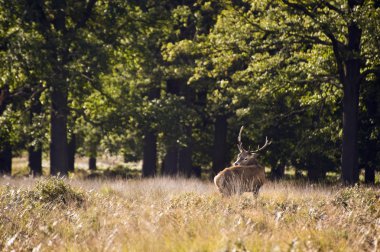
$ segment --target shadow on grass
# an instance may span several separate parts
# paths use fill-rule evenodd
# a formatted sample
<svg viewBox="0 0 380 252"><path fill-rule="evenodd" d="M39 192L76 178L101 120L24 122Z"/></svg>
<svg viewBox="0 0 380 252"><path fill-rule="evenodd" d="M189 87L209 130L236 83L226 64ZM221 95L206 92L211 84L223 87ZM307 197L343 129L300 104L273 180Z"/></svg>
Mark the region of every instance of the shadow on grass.
<svg viewBox="0 0 380 252"><path fill-rule="evenodd" d="M77 169L72 175L72 177L76 177L86 179L127 179L140 178L141 176L141 171L136 169L132 169L125 166L119 165L114 167L105 169L91 170Z"/></svg>

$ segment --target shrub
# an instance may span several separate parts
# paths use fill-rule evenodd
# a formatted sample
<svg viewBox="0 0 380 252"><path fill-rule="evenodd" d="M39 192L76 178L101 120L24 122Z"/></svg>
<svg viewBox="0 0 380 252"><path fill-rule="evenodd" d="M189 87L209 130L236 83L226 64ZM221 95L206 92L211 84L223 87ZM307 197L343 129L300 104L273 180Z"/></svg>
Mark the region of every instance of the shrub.
<svg viewBox="0 0 380 252"><path fill-rule="evenodd" d="M84 194L81 192L73 189L70 185L66 183L64 179L56 177L49 177L51 178L42 179L37 182L35 188L30 192L35 200L45 203L61 203L65 204L74 203L80 206L84 201Z"/></svg>
<svg viewBox="0 0 380 252"><path fill-rule="evenodd" d="M368 207L372 209L378 207L380 203L379 198L380 200L380 192L371 188L362 187L362 186L355 185L355 186L340 189L335 195L332 201L333 204L337 206L342 206L346 209L351 209L359 206L363 209L367 209Z"/></svg>

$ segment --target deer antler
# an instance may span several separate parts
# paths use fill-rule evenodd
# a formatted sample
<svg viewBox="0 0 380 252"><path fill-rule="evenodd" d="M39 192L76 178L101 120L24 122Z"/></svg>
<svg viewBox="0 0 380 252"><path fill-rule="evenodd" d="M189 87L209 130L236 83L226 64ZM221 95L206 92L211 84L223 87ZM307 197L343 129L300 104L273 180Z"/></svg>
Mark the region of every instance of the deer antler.
<svg viewBox="0 0 380 252"><path fill-rule="evenodd" d="M269 142L267 137L266 136L265 144L261 147L258 146L258 149L254 151L251 152L256 153L264 149L272 143L270 140Z"/></svg>
<svg viewBox="0 0 380 252"><path fill-rule="evenodd" d="M238 137L238 143L237 145L240 152L247 151L243 148L243 144L241 140L241 135L244 128L244 126L241 126Z"/></svg>

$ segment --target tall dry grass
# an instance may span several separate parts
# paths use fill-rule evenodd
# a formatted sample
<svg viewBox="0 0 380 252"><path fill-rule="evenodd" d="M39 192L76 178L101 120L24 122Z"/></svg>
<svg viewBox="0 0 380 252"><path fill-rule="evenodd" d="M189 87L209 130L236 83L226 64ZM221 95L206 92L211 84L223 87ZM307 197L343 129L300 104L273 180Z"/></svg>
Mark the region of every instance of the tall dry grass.
<svg viewBox="0 0 380 252"><path fill-rule="evenodd" d="M345 188L316 186L286 182L274 183L266 183L257 198L250 194L225 198L221 197L211 183L194 180L159 178L144 180L99 180L21 179L13 179L1 178L0 183L0 250L7 251L190 251L379 251L380 223L380 189L360 187Z"/></svg>

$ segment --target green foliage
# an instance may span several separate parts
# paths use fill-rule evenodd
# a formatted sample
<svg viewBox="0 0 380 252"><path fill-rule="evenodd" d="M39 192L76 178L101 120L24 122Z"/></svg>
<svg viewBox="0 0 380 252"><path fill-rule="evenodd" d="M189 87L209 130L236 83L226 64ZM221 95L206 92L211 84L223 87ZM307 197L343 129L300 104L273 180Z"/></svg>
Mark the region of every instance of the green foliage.
<svg viewBox="0 0 380 252"><path fill-rule="evenodd" d="M96 1L90 13L86 13L92 1L83 2L67 1L65 8L60 9L65 18L64 28L52 20L60 20L58 8L50 1L34 5L24 1L1 1L0 14L0 90L9 87L11 94L25 93L20 99L15 99L0 116L0 139L9 139L17 151L30 146L48 148L49 114L52 103L50 91L64 83L68 91L67 109L69 138L74 134L78 137L78 152L82 155L94 155L105 152L124 156L130 160L142 159L144 133L152 131L158 135L159 157L163 157L168 146L176 144L182 148L192 145L194 165L210 168L215 118L221 115L228 116L227 155L230 160L235 153L232 147L236 141L236 134L241 125L246 126L246 145L257 146L267 135L273 143L261 160L272 168L280 165L293 166L299 169L324 173L330 170L339 171L342 133L342 106L343 92L337 54L343 59L360 57L362 61L362 73L379 67L379 9L373 1L366 1L351 12L346 1L325 2L301 1L211 1L197 0L184 2L162 1ZM380 155L376 145L379 134L378 105L380 100L376 86L379 76L369 75L363 79L360 103L360 160L363 167L374 166ZM353 56L346 48L349 22L356 22L362 30L361 53ZM30 117L34 98L41 103L42 110ZM174 81L179 91L172 94L167 87L167 81ZM339 47L334 47L330 36L335 36ZM45 21L37 7L44 9Z"/></svg>
<svg viewBox="0 0 380 252"><path fill-rule="evenodd" d="M348 211L354 208L359 204L362 208L363 212L366 211L370 211L370 213L376 213L380 205L380 196L379 192L374 191L369 188L359 186L355 185L356 186L341 189L336 193L332 202L334 205L342 207Z"/></svg>
<svg viewBox="0 0 380 252"><path fill-rule="evenodd" d="M35 200L43 203L68 204L72 204L80 206L84 203L85 199L83 192L73 188L63 179L56 177L52 177L50 178L42 179L38 180L34 188L30 192L30 196Z"/></svg>

